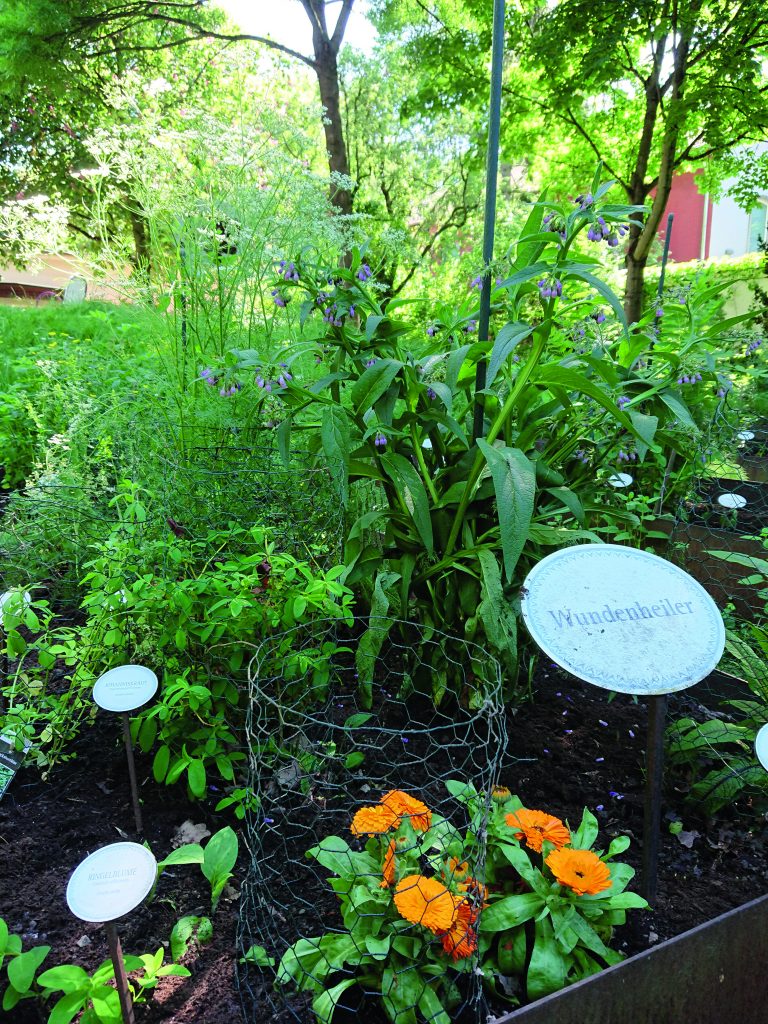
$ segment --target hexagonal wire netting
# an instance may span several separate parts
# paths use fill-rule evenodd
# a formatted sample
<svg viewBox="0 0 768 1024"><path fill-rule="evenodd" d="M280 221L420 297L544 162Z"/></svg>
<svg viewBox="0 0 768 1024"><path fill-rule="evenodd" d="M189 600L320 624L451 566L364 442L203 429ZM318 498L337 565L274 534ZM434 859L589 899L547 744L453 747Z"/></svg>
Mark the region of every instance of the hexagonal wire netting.
<svg viewBox="0 0 768 1024"><path fill-rule="evenodd" d="M507 753L500 666L479 647L410 623L369 620L369 627L388 633L375 669L372 706L362 700L352 649L359 641L345 642L335 623L276 637L259 647L251 663L248 727L251 810L247 820L248 870L242 889L239 940L240 956L259 946L265 951L242 965L239 984L247 1021L307 1022L316 1019L310 1004L319 991L336 986L334 1020L358 1020L362 1014L384 1021L380 992L411 991L411 1007L398 1002L402 1019L410 1019L423 997L425 982L405 956L381 982L352 965L366 940L355 933L362 917L374 915L386 934L385 922L399 919L393 903L393 878L385 882L388 837L354 834L350 826L362 807L379 809L390 800L418 800L432 823L427 832L414 831L396 852L418 854L422 872L440 877L441 852L449 836L465 836L470 825L467 809L445 785L451 780L477 789L486 821L492 795ZM287 643L294 650L321 652L324 643L341 641L342 650L330 659L328 676L307 700L306 686L283 678L277 654ZM479 1024L487 1019L475 953L461 960L452 991L451 1019ZM469 693L480 676L484 681L484 700L473 710L448 699L437 709L417 682L437 664L447 665L458 683L457 692ZM427 937L434 956L452 960L439 936L400 918L398 935L406 945L411 936ZM481 886L484 867L483 823L473 833L471 875ZM346 886L358 893L342 917L339 895ZM365 903L362 893L373 888L384 894L374 903ZM260 966L259 957L271 958L276 969ZM431 1020L431 1012L421 1003L422 1019Z"/></svg>

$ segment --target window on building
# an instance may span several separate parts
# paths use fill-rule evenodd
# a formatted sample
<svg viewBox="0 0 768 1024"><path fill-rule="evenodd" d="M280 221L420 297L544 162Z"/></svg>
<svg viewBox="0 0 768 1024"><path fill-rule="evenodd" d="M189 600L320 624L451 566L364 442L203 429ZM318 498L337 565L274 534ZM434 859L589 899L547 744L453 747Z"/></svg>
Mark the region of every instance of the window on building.
<svg viewBox="0 0 768 1024"><path fill-rule="evenodd" d="M759 250L761 241L768 239L768 201L761 201L750 211L749 220L747 252L755 252Z"/></svg>

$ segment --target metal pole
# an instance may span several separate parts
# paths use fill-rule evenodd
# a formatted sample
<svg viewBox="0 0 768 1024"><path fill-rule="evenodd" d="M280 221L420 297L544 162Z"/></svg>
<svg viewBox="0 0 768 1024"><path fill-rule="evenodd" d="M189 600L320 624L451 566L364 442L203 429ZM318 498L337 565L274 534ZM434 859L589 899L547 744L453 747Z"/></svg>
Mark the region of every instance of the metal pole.
<svg viewBox="0 0 768 1024"><path fill-rule="evenodd" d="M135 1024L131 995L123 958L119 936L114 922L108 922L104 924L111 959L114 967L116 984L124 1024Z"/></svg>
<svg viewBox="0 0 768 1024"><path fill-rule="evenodd" d="M478 328L478 341L488 342L490 312L491 278L490 264L493 256L496 210L503 63L504 37L505 0L494 0L490 102L489 107L489 121L483 245L483 263L485 270L482 282ZM483 435L484 397L481 393L486 386L487 362L483 359L477 363L476 375L473 435L475 439Z"/></svg>
<svg viewBox="0 0 768 1024"><path fill-rule="evenodd" d="M133 753L133 749L131 739L129 717L127 712L123 712L122 717L123 729L128 767L134 815L137 833L143 835L143 825Z"/></svg>
<svg viewBox="0 0 768 1024"><path fill-rule="evenodd" d="M667 695L655 695L648 698L648 719L646 761L646 787L645 791L641 891L644 898L652 905L656 897L660 836L664 751L664 738L667 703Z"/></svg>
<svg viewBox="0 0 768 1024"><path fill-rule="evenodd" d="M184 289L185 269L185 243L181 240L180 247L181 281L182 289L180 295L181 319L181 339L182 347L186 349L187 341L187 297Z"/></svg>
<svg viewBox="0 0 768 1024"><path fill-rule="evenodd" d="M662 297L666 267L668 261L674 214L670 213L667 219L667 223L661 267L657 292L657 296L660 301Z"/></svg>

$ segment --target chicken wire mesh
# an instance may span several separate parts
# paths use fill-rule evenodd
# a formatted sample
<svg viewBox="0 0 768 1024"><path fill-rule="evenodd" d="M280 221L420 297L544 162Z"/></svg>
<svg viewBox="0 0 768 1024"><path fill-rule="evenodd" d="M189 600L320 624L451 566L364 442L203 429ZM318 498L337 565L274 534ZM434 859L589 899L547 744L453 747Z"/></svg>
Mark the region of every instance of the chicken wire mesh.
<svg viewBox="0 0 768 1024"><path fill-rule="evenodd" d="M433 1020L437 1012L420 968L431 961L433 974L451 964L451 983L446 992L452 1021L481 1022L488 1016L477 968L476 922L481 909L484 865L484 827L503 768L516 761L508 752L500 666L481 648L411 624L369 620L368 627L387 634L376 669L372 707L362 700L351 652L357 641L344 642L333 622L323 630L299 630L273 638L258 649L251 663L247 722L250 805L246 831L249 865L242 891L238 944L244 958L238 982L247 1021L267 1021L358 1020L363 1013L372 1020ZM483 677L485 700L474 712L455 701L435 709L419 680L446 658L465 689ZM328 642L338 647L323 673L310 684L279 671L286 648L314 659ZM440 933L438 903L445 886L465 893L467 921L463 935ZM402 825L389 835L367 834L363 815L388 815L392 809ZM398 867L398 887L393 873L398 860L429 879L435 893L421 893L416 875L400 877L407 867ZM395 902L402 887L420 909L402 918ZM468 787L479 794L472 817L460 792ZM415 939L426 941L420 965L414 957ZM468 845L472 848L471 864L459 864ZM386 955L389 973L375 966ZM455 873L465 870L463 890ZM330 1005L321 993L333 989ZM276 970L262 969L271 958Z"/></svg>

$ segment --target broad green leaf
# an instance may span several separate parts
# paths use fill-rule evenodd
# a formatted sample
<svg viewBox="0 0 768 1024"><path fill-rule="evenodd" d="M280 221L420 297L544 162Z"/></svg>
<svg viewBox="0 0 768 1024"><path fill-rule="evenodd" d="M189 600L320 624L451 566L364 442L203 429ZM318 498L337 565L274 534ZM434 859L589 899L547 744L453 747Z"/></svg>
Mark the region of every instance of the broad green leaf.
<svg viewBox="0 0 768 1024"><path fill-rule="evenodd" d="M342 505L346 506L349 493L349 471L351 440L349 419L345 411L337 405L324 407L321 422L321 440L332 477L338 490Z"/></svg>
<svg viewBox="0 0 768 1024"><path fill-rule="evenodd" d="M366 369L355 383L352 389L351 398L353 406L358 415L363 415L385 392L403 365L401 362L391 359L379 359L371 366Z"/></svg>
<svg viewBox="0 0 768 1024"><path fill-rule="evenodd" d="M62 965L43 972L37 979L38 984L45 988L71 993L77 990L87 990L90 986L90 979L86 971L81 967L74 965Z"/></svg>
<svg viewBox="0 0 768 1024"><path fill-rule="evenodd" d="M572 847L575 849L591 849L599 830L598 822L594 814L585 807L583 813L581 822L577 831L572 834Z"/></svg>
<svg viewBox="0 0 768 1024"><path fill-rule="evenodd" d="M564 280L575 277L588 284L606 299L613 309L622 327L624 335L628 336L628 329L624 312L621 302L611 288L600 279L582 268L569 267L566 272Z"/></svg>
<svg viewBox="0 0 768 1024"><path fill-rule="evenodd" d="M7 966L7 977L12 986L22 993L28 992L36 972L52 947L45 945L43 946L35 947L21 954L10 960Z"/></svg>
<svg viewBox="0 0 768 1024"><path fill-rule="evenodd" d="M176 864L202 864L204 861L204 852L202 848L199 844L194 843L192 844L186 844L171 852L168 856L158 863L158 869L161 870L169 866Z"/></svg>
<svg viewBox="0 0 768 1024"><path fill-rule="evenodd" d="M479 929L481 933L493 933L513 928L536 916L545 905L544 898L535 892L505 897L482 911L480 918Z"/></svg>
<svg viewBox="0 0 768 1024"><path fill-rule="evenodd" d="M525 340L534 330L534 326L521 322L514 322L503 326L499 331L494 341L488 366L486 381L486 388L490 388L500 368L521 341Z"/></svg>
<svg viewBox="0 0 768 1024"><path fill-rule="evenodd" d="M426 1021L430 1024L451 1024L451 1018L444 1008L435 990L431 986L425 985L418 1003L418 1007Z"/></svg>
<svg viewBox="0 0 768 1024"><path fill-rule="evenodd" d="M69 1024L80 1010L85 1005L86 999L85 990L81 991L74 991L64 995L55 1005L48 1018L47 1024Z"/></svg>
<svg viewBox="0 0 768 1024"><path fill-rule="evenodd" d="M403 456L396 453L382 455L380 461L386 473L395 484L406 506L427 553L431 554L433 550L433 535L428 496L422 480L418 472L411 462Z"/></svg>
<svg viewBox="0 0 768 1024"><path fill-rule="evenodd" d="M236 833L230 826L226 826L211 837L205 847L202 871L206 878L213 884L219 880L230 875L237 859L238 851L238 841Z"/></svg>
<svg viewBox="0 0 768 1024"><path fill-rule="evenodd" d="M551 922L547 916L535 922L535 941L526 981L528 999L537 999L564 987L567 973L567 962L559 949L555 939Z"/></svg>
<svg viewBox="0 0 768 1024"><path fill-rule="evenodd" d="M518 559L527 539L534 506L535 490L535 467L521 450L504 446L491 446L484 439L478 438L477 443L485 458L491 473L494 485L506 579L511 582Z"/></svg>
<svg viewBox="0 0 768 1024"><path fill-rule="evenodd" d="M187 769L187 775L189 788L192 795L199 799L206 795L206 770L203 761L199 759L194 759L189 762Z"/></svg>
<svg viewBox="0 0 768 1024"><path fill-rule="evenodd" d="M317 1019L318 1024L332 1024L334 1013L341 997L346 990L356 983L356 979L351 977L322 992L314 999L312 1007Z"/></svg>

